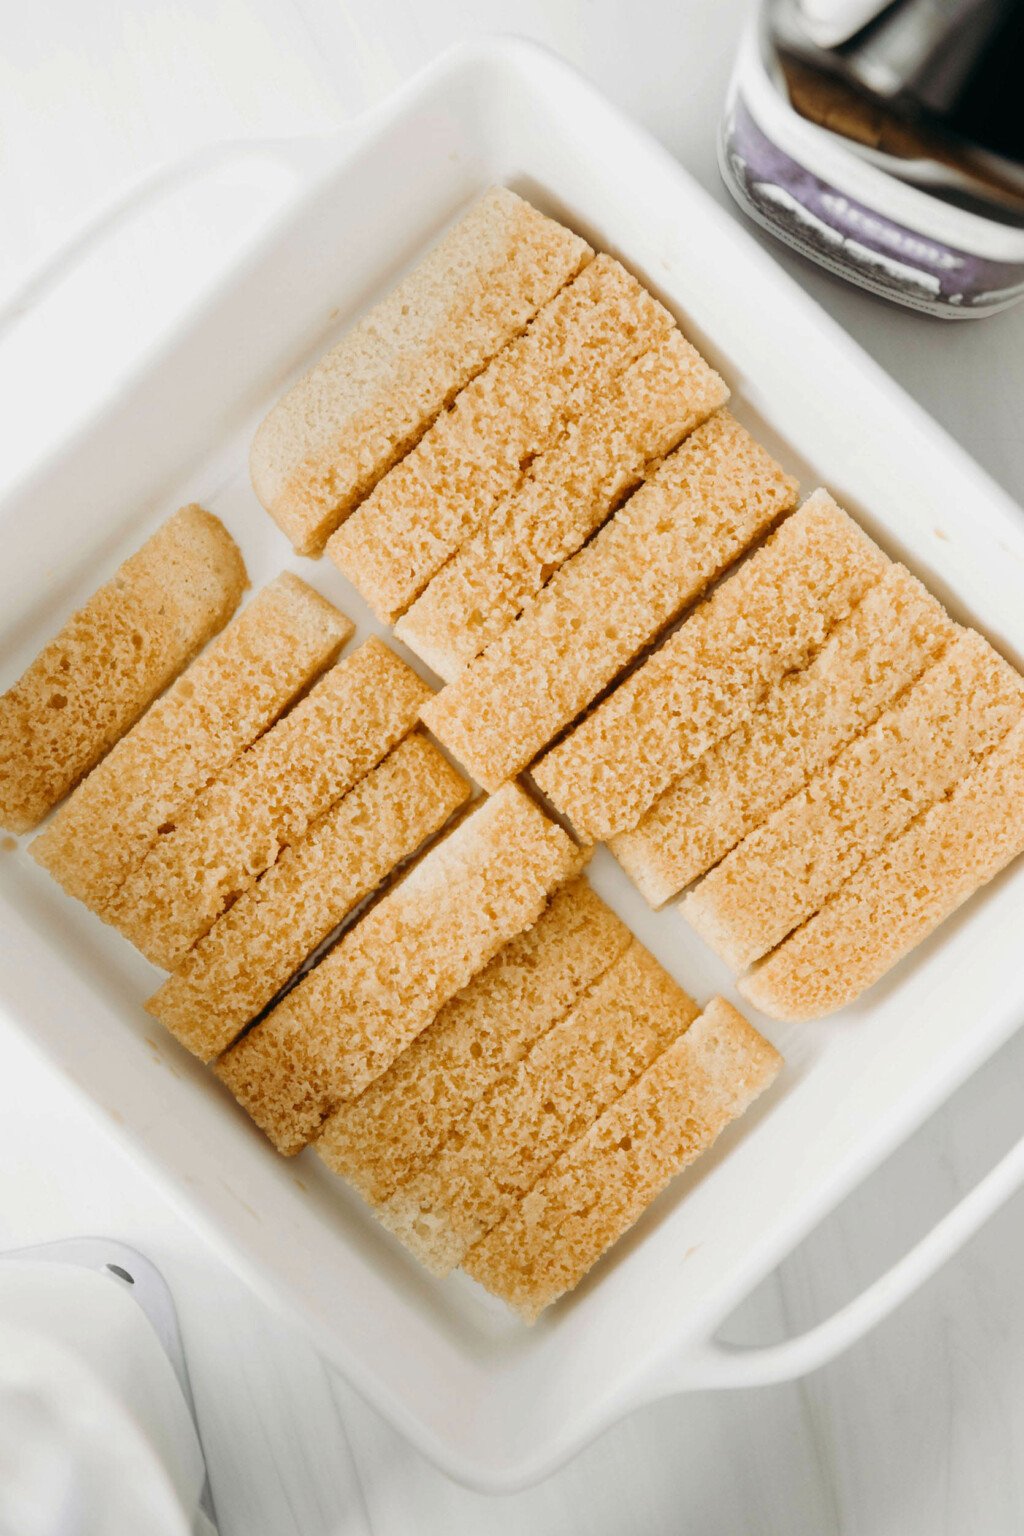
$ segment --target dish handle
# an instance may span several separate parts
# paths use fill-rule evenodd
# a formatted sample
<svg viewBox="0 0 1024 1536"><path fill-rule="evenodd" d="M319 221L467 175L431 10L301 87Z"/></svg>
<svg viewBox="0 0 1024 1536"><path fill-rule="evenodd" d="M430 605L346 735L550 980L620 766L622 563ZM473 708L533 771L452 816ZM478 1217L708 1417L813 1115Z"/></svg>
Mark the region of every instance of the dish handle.
<svg viewBox="0 0 1024 1536"><path fill-rule="evenodd" d="M644 1383L643 1401L649 1402L677 1392L721 1388L747 1388L793 1380L830 1362L885 1319L960 1250L993 1214L1024 1184L1024 1137L909 1251L863 1291L821 1323L792 1338L769 1346L734 1346L713 1337L690 1348L684 1357L659 1370L657 1377Z"/></svg>
<svg viewBox="0 0 1024 1536"><path fill-rule="evenodd" d="M29 310L45 301L98 248L151 209L165 197L231 166L250 160L263 160L286 175L287 196L304 182L325 158L328 147L336 154L339 138L348 134L348 124L323 137L299 137L290 139L225 141L206 146L147 172L97 211L34 270L0 309L0 341Z"/></svg>

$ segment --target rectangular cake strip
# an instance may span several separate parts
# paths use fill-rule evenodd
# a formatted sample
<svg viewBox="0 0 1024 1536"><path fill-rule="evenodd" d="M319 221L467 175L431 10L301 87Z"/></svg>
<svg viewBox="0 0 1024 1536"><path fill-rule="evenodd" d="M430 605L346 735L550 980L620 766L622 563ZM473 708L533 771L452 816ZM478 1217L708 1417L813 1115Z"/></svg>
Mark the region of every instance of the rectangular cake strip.
<svg viewBox="0 0 1024 1536"><path fill-rule="evenodd" d="M457 393L593 255L586 243L510 191L497 186L488 191L407 276L278 402L258 429L251 452L251 471L256 494L301 554L315 554L355 504L417 440Z"/></svg>
<svg viewBox="0 0 1024 1536"><path fill-rule="evenodd" d="M441 1009L510 940L537 921L554 889L578 872L587 855L518 788L510 785L478 808L431 850L344 936L326 957L258 1024L221 1058L215 1071L280 1150L291 1155L317 1136L325 1120L340 1104L356 1097L386 1070Z"/></svg>
<svg viewBox="0 0 1024 1536"><path fill-rule="evenodd" d="M164 831L138 868L129 876L105 916L155 964L171 971L231 904L273 865L282 849L302 838L311 822L357 783L412 728L430 688L380 640L372 637L348 658L334 665L307 695L200 794L172 828Z"/></svg>
<svg viewBox="0 0 1024 1536"><path fill-rule="evenodd" d="M261 1013L323 940L403 861L439 830L470 794L469 784L422 734L415 731L311 826L301 840L284 849L276 863L217 920L145 1007L199 1058L209 1062L227 1048L251 1020Z"/></svg>
<svg viewBox="0 0 1024 1536"><path fill-rule="evenodd" d="M795 487L765 450L726 412L719 412L694 432L645 485L624 504L586 547L565 564L504 634L425 707L423 719L484 787L493 788L522 769L647 645L757 537L795 504Z"/></svg>
<svg viewBox="0 0 1024 1536"><path fill-rule="evenodd" d="M841 751L833 762L748 836L684 898L681 911L699 935L739 973L815 912L860 866L929 805L944 796L1024 715L1024 681L975 631L964 632L896 705Z"/></svg>
<svg viewBox="0 0 1024 1536"><path fill-rule="evenodd" d="M823 1017L855 1000L1001 869L1024 850L1024 725L1017 725L945 799L934 804L870 859L803 925L754 968L740 984L740 992L760 1011L780 1019L803 1020Z"/></svg>
<svg viewBox="0 0 1024 1536"><path fill-rule="evenodd" d="M634 829L612 837L611 850L651 905L658 907L714 865L833 758L842 746L870 724L948 645L958 630L940 605L903 566L893 565L839 626L805 669L786 674L769 692L762 706L739 728L710 749L657 799Z"/></svg>
<svg viewBox="0 0 1024 1536"><path fill-rule="evenodd" d="M600 1257L622 1237L677 1174L709 1148L719 1136L774 1080L782 1064L777 1052L725 1001L716 997L694 1023L558 1159L528 1194L470 1252L463 1263L464 1270L532 1323L548 1305L575 1288Z"/></svg>
<svg viewBox="0 0 1024 1536"><path fill-rule="evenodd" d="M171 516L68 621L0 700L0 826L19 833L33 828L95 765L236 610L248 577L238 547L217 518L193 504Z"/></svg>
<svg viewBox="0 0 1024 1536"><path fill-rule="evenodd" d="M702 754L749 718L773 685L787 672L804 665L886 569L888 560L826 492L819 490L693 612L670 638L540 761L533 772L538 786L586 839L606 839L633 826L669 784L689 770Z"/></svg>
<svg viewBox="0 0 1024 1536"><path fill-rule="evenodd" d="M392 623L414 600L445 562L493 515L504 499L530 477L533 461L553 446L585 411L594 388L608 388L618 373L674 329L669 314L612 258L600 255L544 308L522 336L505 348L460 394L409 455L392 470L329 541L327 551L384 622Z"/></svg>
<svg viewBox="0 0 1024 1536"><path fill-rule="evenodd" d="M727 389L679 332L673 332L624 370L611 384L596 389L590 407L554 447L535 461L528 478L496 509L492 518L441 568L395 627L396 634L444 679L450 681L514 620L525 604L605 520L613 508L660 460L727 398Z"/></svg>
<svg viewBox="0 0 1024 1536"><path fill-rule="evenodd" d="M534 926L505 945L483 971L443 1007L433 1022L359 1098L340 1107L326 1123L315 1149L328 1166L348 1179L368 1200L379 1204L423 1167L457 1129L488 1087L525 1055L536 1040L570 1009L582 993L622 955L631 942L630 932L581 877L559 890Z"/></svg>
<svg viewBox="0 0 1024 1536"><path fill-rule="evenodd" d="M101 914L156 841L161 828L174 821L197 794L279 717L288 704L327 666L353 632L351 621L296 576L286 573L261 590L93 770L32 845L32 855L73 895Z"/></svg>
<svg viewBox="0 0 1024 1536"><path fill-rule="evenodd" d="M468 1251L537 1181L565 1145L577 1139L608 1104L613 1103L697 1015L698 1008L642 946L635 941L559 1023L539 1039L522 1061L485 1093L432 1162L393 1195L378 1212L381 1221L434 1273L444 1275L457 1265Z"/></svg>

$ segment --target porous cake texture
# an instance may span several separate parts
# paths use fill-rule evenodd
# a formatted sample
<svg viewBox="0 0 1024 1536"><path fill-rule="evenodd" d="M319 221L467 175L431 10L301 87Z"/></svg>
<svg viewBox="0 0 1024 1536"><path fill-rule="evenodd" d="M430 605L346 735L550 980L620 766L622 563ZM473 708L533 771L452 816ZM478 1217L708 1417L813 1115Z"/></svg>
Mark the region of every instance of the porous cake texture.
<svg viewBox="0 0 1024 1536"><path fill-rule="evenodd" d="M611 850L651 905L658 907L714 865L832 759L843 745L867 726L942 653L958 631L941 606L903 566L892 565L834 631L806 668L783 676L768 693L763 703L742 726L711 748L655 801L635 828L611 838Z"/></svg>
<svg viewBox="0 0 1024 1536"><path fill-rule="evenodd" d="M525 1055L536 1040L569 1011L583 992L616 962L633 940L629 931L581 876L557 891L533 927L509 941L480 973L441 1009L434 1021L360 1097L340 1107L326 1123L315 1147L325 1164L351 1182L368 1201L379 1204L423 1167L458 1128L488 1087Z"/></svg>
<svg viewBox="0 0 1024 1536"><path fill-rule="evenodd" d="M276 863L215 922L145 1007L198 1057L209 1062L227 1048L247 1024L263 1011L323 940L469 798L470 785L420 732L415 732L400 742L376 768L311 824L305 836L282 851Z"/></svg>
<svg viewBox="0 0 1024 1536"><path fill-rule="evenodd" d="M598 1259L637 1221L658 1194L770 1085L782 1065L778 1053L724 1000L717 997L671 1046L567 1149L506 1217L473 1248L462 1263L466 1272L532 1322L556 1299L575 1288Z"/></svg>
<svg viewBox="0 0 1024 1536"><path fill-rule="evenodd" d="M458 1264L472 1245L503 1217L536 1182L566 1145L578 1139L609 1104L613 1103L698 1014L697 1006L637 941L589 989L568 1014L537 1041L521 1062L483 1094L431 1163L395 1193L377 1213L381 1221L435 1274L445 1275Z"/></svg>
<svg viewBox="0 0 1024 1536"><path fill-rule="evenodd" d="M105 915L154 963L172 971L189 949L288 846L303 837L310 823L357 783L412 728L430 688L382 642L373 637L320 678L313 689L199 795L172 827L163 831L144 861L129 876Z"/></svg>
<svg viewBox="0 0 1024 1536"><path fill-rule="evenodd" d="M682 902L682 915L734 970L742 971L806 919L868 859L930 804L944 796L1024 715L1024 682L978 633L965 632L889 711L839 753L835 760L734 849Z"/></svg>
<svg viewBox="0 0 1024 1536"><path fill-rule="evenodd" d="M248 580L239 548L216 517L193 504L171 516L64 625L0 701L0 826L19 833L32 829L83 778L231 616Z"/></svg>
<svg viewBox="0 0 1024 1536"><path fill-rule="evenodd" d="M278 402L258 429L251 451L251 472L256 494L301 554L315 554L352 507L415 442L455 395L593 255L587 244L507 189L491 188L384 300L379 303Z"/></svg>
<svg viewBox="0 0 1024 1536"><path fill-rule="evenodd" d="M297 577L286 573L260 591L83 781L31 847L32 854L68 892L101 914L162 832L215 777L277 719L290 702L327 666L354 630L348 618Z"/></svg>
<svg viewBox="0 0 1024 1536"><path fill-rule="evenodd" d="M1024 849L1024 726L1018 724L945 798L932 805L867 861L817 912L750 972L740 984L740 992L757 1008L772 1017L798 1021L823 1017L855 1000Z"/></svg>
<svg viewBox="0 0 1024 1536"><path fill-rule="evenodd" d="M553 737L576 717L597 694L754 540L795 504L796 487L766 451L724 410L702 425L616 513L587 546L566 563L504 633L454 681L426 704L422 718L486 789L492 789L527 766Z"/></svg>
<svg viewBox="0 0 1024 1536"><path fill-rule="evenodd" d="M635 825L651 804L710 748L749 718L773 685L786 673L803 666L886 569L887 558L824 490L817 491L643 663L537 764L533 775L539 787L587 840L606 839Z"/></svg>
<svg viewBox="0 0 1024 1536"><path fill-rule="evenodd" d="M538 920L552 891L579 871L587 855L516 786L509 786L479 807L438 844L343 937L335 948L258 1024L221 1058L216 1072L282 1153L293 1154L317 1135L328 1116L342 1103L357 1097L380 1075L504 944Z"/></svg>
<svg viewBox="0 0 1024 1536"><path fill-rule="evenodd" d="M413 449L378 485L327 544L328 553L384 622L393 623L457 549L491 517L531 473L535 461L557 445L571 423L579 421L591 405L595 391L609 387L618 373L674 329L671 317L617 261L599 255L540 312L521 337L509 344L462 392Z"/></svg>
<svg viewBox="0 0 1024 1536"><path fill-rule="evenodd" d="M616 505L691 431L727 400L727 386L679 332L672 332L610 382L595 390L590 407L569 426L555 446L532 463L530 472L484 524L439 571L395 626L396 634L448 682L508 626L527 602L604 521Z"/></svg>

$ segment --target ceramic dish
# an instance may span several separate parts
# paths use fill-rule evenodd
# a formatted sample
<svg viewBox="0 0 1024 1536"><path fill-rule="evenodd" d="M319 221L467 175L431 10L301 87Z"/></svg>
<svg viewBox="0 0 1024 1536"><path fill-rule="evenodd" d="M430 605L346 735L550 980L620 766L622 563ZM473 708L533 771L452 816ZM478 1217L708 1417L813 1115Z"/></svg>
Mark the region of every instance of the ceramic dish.
<svg viewBox="0 0 1024 1536"><path fill-rule="evenodd" d="M1020 946L1024 861L1004 874L860 1003L820 1025L782 1026L751 1016L787 1057L776 1088L665 1196L575 1293L529 1330L462 1276L433 1282L312 1154L281 1160L210 1076L141 1011L156 974L123 940L61 894L21 848L0 858L0 1008L8 1025L24 1033L75 1084L240 1273L306 1324L322 1353L450 1475L492 1490L537 1479L628 1409L671 1391L783 1378L826 1359L904 1296L1009 1192L1024 1168L1018 1148L905 1262L812 1335L769 1349L734 1353L712 1343L715 1328L753 1286L1011 1032L1024 1015ZM1024 524L1007 498L661 149L562 64L527 45L503 41L450 55L366 119L331 138L263 147L295 174L298 190L285 211L109 405L0 510L2 677L13 678L68 611L173 507L197 499L219 514L240 542L256 585L290 565L359 621L359 638L380 628L331 564L297 560L249 487L246 460L253 427L278 393L487 184L503 180L625 262L663 299L733 387L735 409L809 489L824 482L882 544L924 578L958 618L976 625L1019 666L1024 662ZM604 851L592 863L593 882L659 958L696 996L735 995L730 975L670 908L653 915Z"/></svg>

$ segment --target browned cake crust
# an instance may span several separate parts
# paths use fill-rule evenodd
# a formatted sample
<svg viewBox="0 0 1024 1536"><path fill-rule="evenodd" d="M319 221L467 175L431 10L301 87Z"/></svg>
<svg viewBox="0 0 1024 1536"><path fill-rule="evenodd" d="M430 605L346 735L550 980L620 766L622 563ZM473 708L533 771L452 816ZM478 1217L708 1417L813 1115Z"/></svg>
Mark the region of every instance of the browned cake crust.
<svg viewBox="0 0 1024 1536"><path fill-rule="evenodd" d="M759 535L794 505L796 487L764 449L726 412L719 412L692 434L584 549L567 562L507 630L424 708L424 721L480 782L491 790L524 768L648 644Z"/></svg>
<svg viewBox="0 0 1024 1536"><path fill-rule="evenodd" d="M688 618L663 645L540 761L533 772L538 786L586 839L604 839L634 826L657 797L696 762L702 754L748 719L768 690L787 672L802 667L883 573L889 561L825 491L818 491Z"/></svg>
<svg viewBox="0 0 1024 1536"><path fill-rule="evenodd" d="M506 944L483 970L441 1009L434 1021L360 1097L339 1108L326 1123L315 1149L330 1168L347 1178L370 1202L381 1203L429 1161L455 1131L488 1087L525 1055L535 1041L571 1008L585 990L611 967L632 941L629 931L581 877L558 890L535 925Z"/></svg>
<svg viewBox="0 0 1024 1536"><path fill-rule="evenodd" d="M239 548L216 517L193 504L170 517L63 626L0 701L0 826L19 833L33 828L109 750L235 611L248 579Z"/></svg>
<svg viewBox="0 0 1024 1536"><path fill-rule="evenodd" d="M609 383L594 389L589 407L558 443L530 466L530 474L505 499L488 522L442 567L395 627L395 633L448 682L506 628L557 569L602 524L618 502L647 476L655 476L659 460L728 399L727 386L679 332L671 332Z"/></svg>
<svg viewBox="0 0 1024 1536"><path fill-rule="evenodd" d="M637 1221L656 1196L771 1084L782 1064L778 1053L725 1001L716 997L697 1020L561 1156L505 1218L469 1252L462 1267L531 1322L551 1303L575 1287L602 1255Z"/></svg>
<svg viewBox="0 0 1024 1536"><path fill-rule="evenodd" d="M215 1070L282 1153L293 1154L318 1134L325 1120L340 1104L356 1097L384 1072L441 1009L509 940L538 920L552 891L579 870L586 854L520 790L511 785L479 807L419 861L270 1014L224 1056Z"/></svg>
<svg viewBox="0 0 1024 1536"><path fill-rule="evenodd" d="M778 809L696 886L682 904L682 914L735 971L742 971L816 911L860 866L925 808L948 793L1024 715L1024 682L980 635L967 630L875 725L848 744L828 767L812 777L807 786Z"/></svg>
<svg viewBox="0 0 1024 1536"><path fill-rule="evenodd" d="M250 465L255 492L300 553L315 554L351 508L416 441L462 386L526 325L534 315L593 255L586 243L506 189L495 187L483 195L427 256L281 399L262 423L253 442Z"/></svg>
<svg viewBox="0 0 1024 1536"><path fill-rule="evenodd" d="M457 1265L471 1246L515 1206L567 1144L577 1139L608 1105L617 1099L698 1014L697 1006L637 941L587 990L568 1014L539 1039L521 1061L486 1091L433 1161L398 1190L376 1214L433 1274L444 1275Z"/></svg>
<svg viewBox="0 0 1024 1536"><path fill-rule="evenodd" d="M521 337L512 342L460 394L409 455L392 470L329 541L327 551L384 622L392 623L415 599L448 558L496 514L506 497L530 475L532 464L557 445L585 413L595 390L608 387L621 370L674 329L670 315L612 257L598 256L542 310Z"/></svg>
<svg viewBox="0 0 1024 1536"><path fill-rule="evenodd" d="M264 1009L332 930L424 841L438 831L470 794L469 784L425 737L415 731L310 827L302 839L285 849L272 867L222 915L146 1005L146 1009L202 1060L210 1061L230 1045L246 1025Z"/></svg>
<svg viewBox="0 0 1024 1536"><path fill-rule="evenodd" d="M941 606L903 566L893 565L837 628L806 668L786 675L770 690L763 704L743 725L708 751L653 804L635 828L611 838L611 850L652 906L658 907L718 861L829 762L838 750L875 719L943 651L958 631Z"/></svg>
<svg viewBox="0 0 1024 1536"><path fill-rule="evenodd" d="M31 847L32 854L70 893L101 914L130 872L140 863L161 832L232 760L262 733L329 662L354 631L349 619L298 578L286 572L254 596L227 628L168 689L82 783Z"/></svg>
<svg viewBox="0 0 1024 1536"><path fill-rule="evenodd" d="M380 640L372 638L329 670L308 694L197 797L171 829L165 831L124 885L105 915L153 962L170 971L231 904L273 865L282 849L302 838L311 822L357 783L411 729L430 688Z"/></svg>
<svg viewBox="0 0 1024 1536"><path fill-rule="evenodd" d="M799 1020L822 1017L855 1000L1001 869L1024 850L1024 726L1018 724L946 798L931 806L863 865L849 881L740 983L740 991L760 1010L772 1017Z"/></svg>

